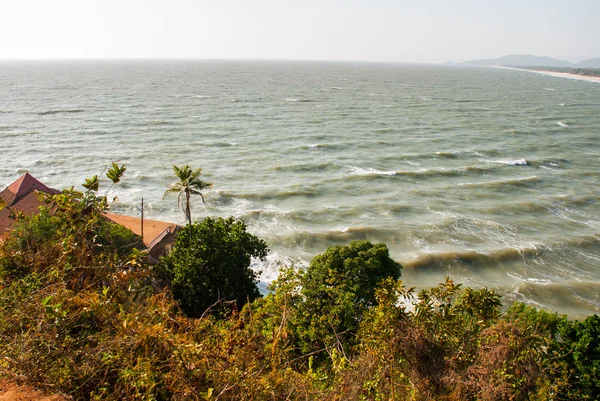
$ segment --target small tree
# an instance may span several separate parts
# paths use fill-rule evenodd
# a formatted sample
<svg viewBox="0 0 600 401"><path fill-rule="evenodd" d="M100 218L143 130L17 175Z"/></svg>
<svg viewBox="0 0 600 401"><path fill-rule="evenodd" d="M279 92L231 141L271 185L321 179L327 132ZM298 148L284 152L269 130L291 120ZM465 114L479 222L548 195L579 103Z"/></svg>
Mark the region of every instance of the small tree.
<svg viewBox="0 0 600 401"><path fill-rule="evenodd" d="M251 258L265 259L268 252L266 243L252 234L248 233L244 222L231 217L227 219L219 218L215 219L207 218L193 225L193 230L182 230L178 235L172 252L162 259L161 269L171 284L173 293L188 316L199 317L210 307L220 301L235 301L238 307L260 296L257 286L257 273L250 268Z"/></svg>
<svg viewBox="0 0 600 401"><path fill-rule="evenodd" d="M191 195L199 195L204 203L205 202L204 197L201 191L212 187L213 183L204 182L199 178L202 171L200 168L193 170L188 164L180 168L174 165L173 169L179 180L170 185L170 188L164 193L163 198L174 193L178 195L178 207L184 212L187 223L191 230L192 229L191 206L190 201Z"/></svg>
<svg viewBox="0 0 600 401"><path fill-rule="evenodd" d="M371 307L377 304L375 293L379 284L386 278L399 279L402 266L390 258L386 244L373 244L367 241L356 241L347 246L332 246L324 253L315 257L301 279L303 301L298 306L298 326L302 352L313 352L320 349L336 348L344 354L353 342L353 338L359 326L363 313Z"/></svg>

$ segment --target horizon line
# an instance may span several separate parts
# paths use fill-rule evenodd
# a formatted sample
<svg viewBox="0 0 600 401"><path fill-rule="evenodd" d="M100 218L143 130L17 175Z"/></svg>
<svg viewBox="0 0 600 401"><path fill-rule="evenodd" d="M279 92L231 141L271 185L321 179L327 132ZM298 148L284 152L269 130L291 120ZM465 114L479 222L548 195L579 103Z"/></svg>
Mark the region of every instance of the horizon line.
<svg viewBox="0 0 600 401"><path fill-rule="evenodd" d="M45 61L167 61L171 60L176 61L263 61L286 62L315 62L350 63L367 63L390 64L431 64L435 65L453 63L452 61L439 62L425 61L404 61L382 60L362 60L340 59L311 59L289 58L248 58L226 57L221 58L181 57L177 56L175 57L77 57L33 58L4 58L0 57L0 62L11 62L26 61L30 62Z"/></svg>

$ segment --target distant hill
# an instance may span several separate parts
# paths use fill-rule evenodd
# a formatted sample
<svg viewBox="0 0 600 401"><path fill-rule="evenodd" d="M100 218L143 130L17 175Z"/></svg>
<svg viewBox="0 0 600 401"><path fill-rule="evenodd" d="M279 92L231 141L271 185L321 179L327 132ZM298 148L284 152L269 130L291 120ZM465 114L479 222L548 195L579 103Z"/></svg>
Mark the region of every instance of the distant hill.
<svg viewBox="0 0 600 401"><path fill-rule="evenodd" d="M509 55L494 59L490 59L470 60L459 64L489 66L537 66L560 67L572 67L573 65L571 62L563 60L555 59L549 57L529 55ZM587 62L585 61L581 63Z"/></svg>
<svg viewBox="0 0 600 401"><path fill-rule="evenodd" d="M586 60L580 62L575 65L575 67L580 68L600 68L600 58L596 58L592 59Z"/></svg>

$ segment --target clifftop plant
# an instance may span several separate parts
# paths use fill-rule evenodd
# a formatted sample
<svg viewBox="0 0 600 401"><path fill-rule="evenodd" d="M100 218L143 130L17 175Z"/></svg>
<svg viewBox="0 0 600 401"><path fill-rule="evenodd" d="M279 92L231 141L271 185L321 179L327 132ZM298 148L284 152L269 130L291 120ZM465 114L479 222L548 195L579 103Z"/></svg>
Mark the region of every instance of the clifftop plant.
<svg viewBox="0 0 600 401"><path fill-rule="evenodd" d="M3 256L1 266L2 272L15 276L44 271L50 268L59 269L81 278L88 277L93 280L95 270L84 266L105 266L108 258L112 258L116 255L125 258L134 248L143 246L141 239L126 229L106 220L102 214L108 209L108 199L97 194L99 184L98 177L94 176L85 183L86 192L79 192L71 188L54 195L44 194L47 206L42 208L38 214L28 217L21 217L3 246ZM118 182L125 171L125 167L114 164L107 174L113 183Z"/></svg>
<svg viewBox="0 0 600 401"><path fill-rule="evenodd" d="M189 317L199 317L212 306L222 301L235 301L238 308L260 296L257 286L257 273L250 268L251 258L265 259L268 252L266 243L252 234L248 233L244 222L231 217L227 219L219 218L206 218L200 223L193 224L193 230L183 230L179 232L172 252L162 259L161 270L170 283L174 297L180 301L181 307Z"/></svg>
<svg viewBox="0 0 600 401"><path fill-rule="evenodd" d="M389 278L396 280L400 277L402 266L390 257L387 247L383 244L373 244L367 241L356 241L347 246L334 246L327 249L323 254L316 256L300 279L302 301L298 306L297 315L302 352L337 349L341 354L345 354L352 345L363 315L367 310L377 304L376 289L383 280Z"/></svg>

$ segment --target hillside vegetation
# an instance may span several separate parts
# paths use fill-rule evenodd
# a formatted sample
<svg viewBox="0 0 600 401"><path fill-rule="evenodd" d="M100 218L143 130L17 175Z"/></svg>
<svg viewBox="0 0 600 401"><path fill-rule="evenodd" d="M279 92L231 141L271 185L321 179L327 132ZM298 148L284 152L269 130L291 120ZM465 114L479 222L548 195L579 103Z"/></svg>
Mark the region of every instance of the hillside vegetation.
<svg viewBox="0 0 600 401"><path fill-rule="evenodd" d="M0 378L66 394L82 400L559 400L594 400L600 398L600 318L595 315L579 322L518 303L502 313L500 298L493 290L464 288L450 279L431 289L417 292L400 281L402 267L390 258L386 245L364 241L333 247L315 258L306 270L284 269L263 298L256 291L256 274L249 269L250 257L264 258L267 251L265 243L246 232L243 222L233 219L209 219L181 232L172 254L158 265L149 265L136 236L102 218L107 199L96 195L97 185L84 194L71 190L47 198L48 206L37 216L21 219L0 248Z"/></svg>

